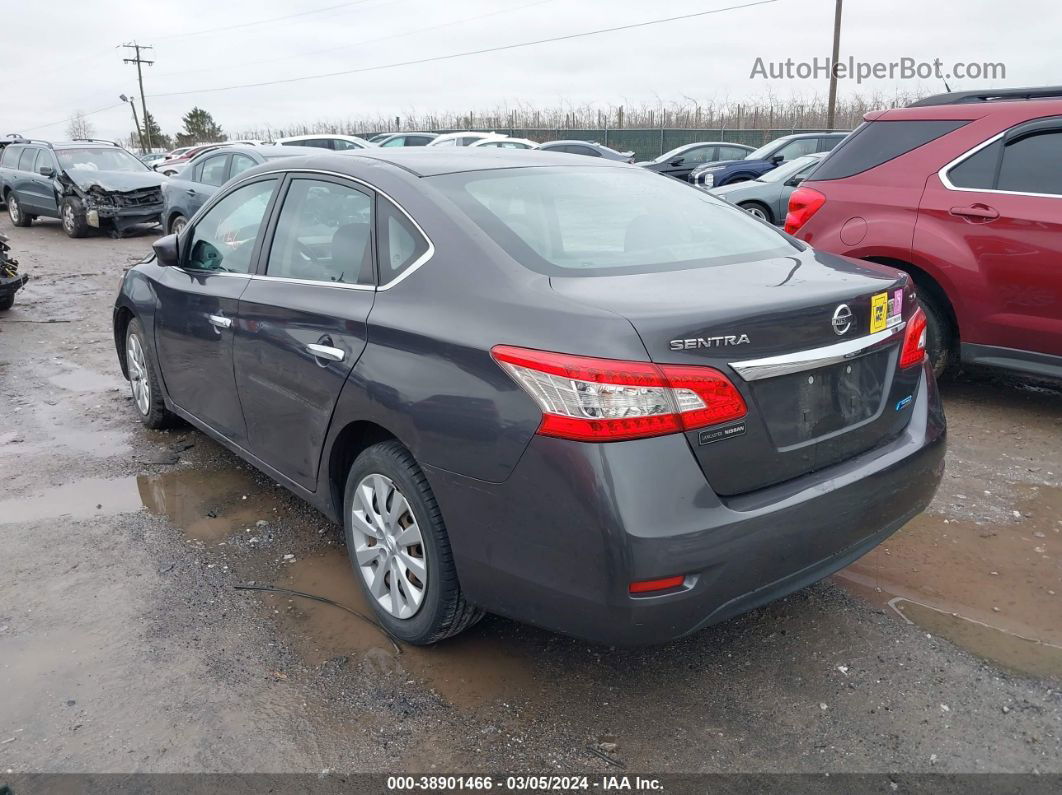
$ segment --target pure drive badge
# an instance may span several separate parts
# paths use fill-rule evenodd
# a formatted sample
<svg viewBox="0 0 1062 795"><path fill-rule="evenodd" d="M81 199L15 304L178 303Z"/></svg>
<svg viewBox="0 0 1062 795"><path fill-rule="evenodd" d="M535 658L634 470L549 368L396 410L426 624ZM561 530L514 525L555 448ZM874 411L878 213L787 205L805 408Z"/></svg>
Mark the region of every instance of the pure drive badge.
<svg viewBox="0 0 1062 795"><path fill-rule="evenodd" d="M707 445L722 440L745 434L746 430L746 426L745 422L735 424L718 428L707 429L700 432L698 437L700 445Z"/></svg>
<svg viewBox="0 0 1062 795"><path fill-rule="evenodd" d="M745 334L731 335L682 339L675 339L668 342L672 351L706 348L714 348L747 344L751 341L746 333Z"/></svg>

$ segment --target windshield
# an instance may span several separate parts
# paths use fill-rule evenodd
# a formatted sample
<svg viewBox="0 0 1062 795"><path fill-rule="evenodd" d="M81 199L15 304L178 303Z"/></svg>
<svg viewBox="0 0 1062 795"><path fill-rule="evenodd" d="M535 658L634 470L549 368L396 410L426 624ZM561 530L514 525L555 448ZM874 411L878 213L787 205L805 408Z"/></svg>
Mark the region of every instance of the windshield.
<svg viewBox="0 0 1062 795"><path fill-rule="evenodd" d="M753 151L746 155L744 159L753 160L765 160L771 152L777 148L779 144L778 140L775 140L768 143Z"/></svg>
<svg viewBox="0 0 1062 795"><path fill-rule="evenodd" d="M550 275L605 275L676 270L794 254L798 249L784 236L724 202L677 181L660 179L655 173L623 169L564 167L511 169L457 173L428 178L514 259L533 270Z"/></svg>
<svg viewBox="0 0 1062 795"><path fill-rule="evenodd" d="M761 176L755 181L766 182L764 183L782 182L793 176L798 174L803 171L807 170L822 159L820 156L803 156L783 164Z"/></svg>
<svg viewBox="0 0 1062 795"><path fill-rule="evenodd" d="M116 147L98 148L68 148L56 149L55 153L63 169L68 171L73 170L135 172L150 170L147 166L127 151Z"/></svg>

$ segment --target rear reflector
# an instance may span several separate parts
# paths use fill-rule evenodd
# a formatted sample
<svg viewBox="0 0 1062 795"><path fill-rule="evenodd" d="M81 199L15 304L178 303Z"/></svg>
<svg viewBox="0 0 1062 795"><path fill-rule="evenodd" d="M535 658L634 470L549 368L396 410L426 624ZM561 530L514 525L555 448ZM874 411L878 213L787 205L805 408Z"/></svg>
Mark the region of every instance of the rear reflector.
<svg viewBox="0 0 1062 795"><path fill-rule="evenodd" d="M904 336L904 340L899 363L900 368L905 368L921 364L926 354L927 332L927 319L921 307L917 305L915 311L908 320Z"/></svg>
<svg viewBox="0 0 1062 795"><path fill-rule="evenodd" d="M821 193L810 188L799 187L790 196L784 230L790 234L795 234L826 201L826 197Z"/></svg>
<svg viewBox="0 0 1062 795"><path fill-rule="evenodd" d="M629 592L635 594L668 590L682 586L685 580L685 576L674 576L660 579L634 582L629 585Z"/></svg>
<svg viewBox="0 0 1062 795"><path fill-rule="evenodd" d="M506 346L494 346L492 357L539 406L543 413L539 434L581 441L615 441L663 435L702 427L741 418L747 413L746 403L725 374L713 368L694 366L678 366L593 358Z"/></svg>

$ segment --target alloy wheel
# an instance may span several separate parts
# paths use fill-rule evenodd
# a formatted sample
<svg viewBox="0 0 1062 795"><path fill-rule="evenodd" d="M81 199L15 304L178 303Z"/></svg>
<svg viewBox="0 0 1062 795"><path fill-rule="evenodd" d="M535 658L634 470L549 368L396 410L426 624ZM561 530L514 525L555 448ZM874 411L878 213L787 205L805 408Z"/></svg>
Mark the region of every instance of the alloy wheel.
<svg viewBox="0 0 1062 795"><path fill-rule="evenodd" d="M184 218L180 218L173 222L171 233L179 235L183 230L188 222Z"/></svg>
<svg viewBox="0 0 1062 795"><path fill-rule="evenodd" d="M76 226L73 208L70 204L66 204L63 209L63 216L62 221L64 228L68 233L72 233L75 230Z"/></svg>
<svg viewBox="0 0 1062 795"><path fill-rule="evenodd" d="M21 217L21 211L16 199L15 199L14 195L10 195L7 200L9 215L13 223L18 224Z"/></svg>
<svg viewBox="0 0 1062 795"><path fill-rule="evenodd" d="M371 595L386 612L399 619L408 619L415 615L422 606L428 582L428 564L420 528L411 506L394 481L384 475L370 474L360 481L354 491L351 509L355 559Z"/></svg>
<svg viewBox="0 0 1062 795"><path fill-rule="evenodd" d="M754 205L746 208L746 212L754 217L767 221L766 213L759 207Z"/></svg>
<svg viewBox="0 0 1062 795"><path fill-rule="evenodd" d="M134 334L129 337L127 345L127 366L132 394L137 407L141 414L145 416L149 413L151 402L150 385L144 351L138 335Z"/></svg>

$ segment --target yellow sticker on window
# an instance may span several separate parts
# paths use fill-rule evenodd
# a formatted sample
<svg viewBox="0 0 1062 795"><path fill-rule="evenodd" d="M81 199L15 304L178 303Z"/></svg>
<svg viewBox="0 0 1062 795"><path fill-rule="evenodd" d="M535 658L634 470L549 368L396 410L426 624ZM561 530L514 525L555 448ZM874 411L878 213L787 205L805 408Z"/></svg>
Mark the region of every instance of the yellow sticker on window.
<svg viewBox="0 0 1062 795"><path fill-rule="evenodd" d="M888 294L884 292L871 297L870 333L875 333L886 329L888 310Z"/></svg>

